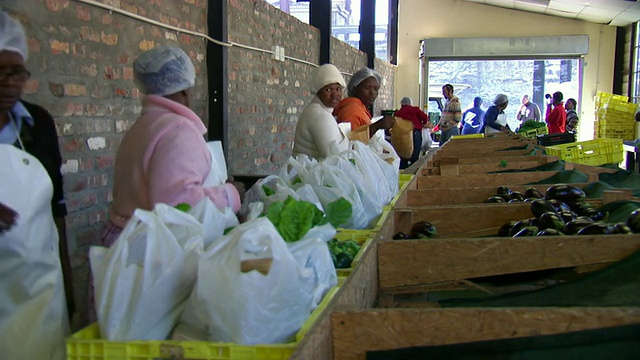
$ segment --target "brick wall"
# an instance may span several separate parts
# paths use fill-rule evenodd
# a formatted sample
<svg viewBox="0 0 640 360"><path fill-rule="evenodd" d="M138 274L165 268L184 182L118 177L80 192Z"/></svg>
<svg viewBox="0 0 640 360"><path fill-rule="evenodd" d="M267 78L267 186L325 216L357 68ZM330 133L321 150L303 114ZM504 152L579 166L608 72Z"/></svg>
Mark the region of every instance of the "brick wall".
<svg viewBox="0 0 640 360"><path fill-rule="evenodd" d="M310 83L316 66L288 59L283 62L271 59L271 54L235 46L229 49L229 165L231 174L273 174L291 154L297 119L312 96ZM315 64L319 62L319 31L260 0L238 0L229 2L229 41L261 49L269 50L276 45L284 47L285 55Z"/></svg>
<svg viewBox="0 0 640 360"><path fill-rule="evenodd" d="M74 276L76 299L83 299L88 270L87 256L89 245L97 245L110 200L115 152L122 137L140 112L140 94L133 82L132 63L138 53L160 44L180 45L193 59L199 74L202 70L206 44L203 40L150 25L118 14L70 0L23 0L2 2L2 8L23 22L28 38L30 56L27 63L32 76L27 85L24 98L45 107L55 117L63 161L64 182L69 214L66 219ZM169 24L206 33L206 0L101 0L106 4ZM205 112L206 77L198 76L193 109L202 116ZM84 301L76 301L80 307Z"/></svg>

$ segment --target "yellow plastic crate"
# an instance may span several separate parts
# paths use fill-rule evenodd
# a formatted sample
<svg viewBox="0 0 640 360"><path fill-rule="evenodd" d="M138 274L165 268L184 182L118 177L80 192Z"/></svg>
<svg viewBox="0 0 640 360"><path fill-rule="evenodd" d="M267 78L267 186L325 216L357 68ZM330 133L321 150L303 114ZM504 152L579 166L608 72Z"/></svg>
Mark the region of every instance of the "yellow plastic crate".
<svg viewBox="0 0 640 360"><path fill-rule="evenodd" d="M612 102L628 102L629 98L626 96L618 95L599 91L596 93L595 102L596 108L598 108L604 104Z"/></svg>
<svg viewBox="0 0 640 360"><path fill-rule="evenodd" d="M353 240L361 246L360 250L353 260L350 268L346 269L336 269L337 275L340 277L348 277L351 273L353 269L359 262L364 252L371 244L373 240L374 236L376 232L367 230L341 230L336 234L335 238L341 241L349 240Z"/></svg>
<svg viewBox="0 0 640 360"><path fill-rule="evenodd" d="M598 120L595 122L596 138L605 138L627 140L633 140L635 137L635 121L632 119L621 121L612 119L610 120Z"/></svg>
<svg viewBox="0 0 640 360"><path fill-rule="evenodd" d="M284 344L240 345L232 343L222 343L198 341L177 341L171 340L112 342L101 338L98 324L94 323L74 334L66 340L67 360L144 360L167 359L196 360L284 360L290 358L298 344L322 314L339 289L345 278L338 277L338 286L331 288L319 305L311 314L296 335L296 341Z"/></svg>
<svg viewBox="0 0 640 360"><path fill-rule="evenodd" d="M455 135L450 138L454 139L471 139L480 138L484 138L484 134L480 133L482 134L475 134L459 135Z"/></svg>
<svg viewBox="0 0 640 360"><path fill-rule="evenodd" d="M518 135L520 135L525 138L530 139L537 139L538 134L539 135L543 135L548 134L548 128L546 126L538 128L520 132L518 132Z"/></svg>
<svg viewBox="0 0 640 360"><path fill-rule="evenodd" d="M556 156L560 159L569 162L595 166L606 164L616 164L623 161L623 145L622 140L616 139L597 139L588 141L570 143L546 147L546 154L552 156Z"/></svg>

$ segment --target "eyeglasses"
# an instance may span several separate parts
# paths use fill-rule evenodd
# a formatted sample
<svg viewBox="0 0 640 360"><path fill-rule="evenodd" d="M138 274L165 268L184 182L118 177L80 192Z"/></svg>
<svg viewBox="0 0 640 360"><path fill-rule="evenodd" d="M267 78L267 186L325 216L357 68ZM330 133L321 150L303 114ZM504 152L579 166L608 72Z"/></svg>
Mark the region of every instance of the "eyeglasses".
<svg viewBox="0 0 640 360"><path fill-rule="evenodd" d="M3 82L9 79L10 79L16 82L23 82L29 79L31 75L31 74L27 69L21 68L23 69L17 69L5 72L0 72L0 82Z"/></svg>

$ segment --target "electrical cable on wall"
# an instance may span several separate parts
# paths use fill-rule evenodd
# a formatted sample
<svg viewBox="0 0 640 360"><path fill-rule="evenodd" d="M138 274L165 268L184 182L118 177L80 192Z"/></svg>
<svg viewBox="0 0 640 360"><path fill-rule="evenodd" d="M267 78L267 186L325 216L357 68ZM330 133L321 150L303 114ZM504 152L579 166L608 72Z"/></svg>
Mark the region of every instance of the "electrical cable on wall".
<svg viewBox="0 0 640 360"><path fill-rule="evenodd" d="M274 54L274 52L270 50L254 47L233 42L225 42L217 40L205 34L198 32L188 30L167 24L117 8L113 6L105 4L92 0L73 0L75 1L107 10L111 13L113 12L144 22L160 27L178 32L179 33L183 33L202 38L215 44L227 47L233 47L233 46L249 50L270 54ZM319 65L305 60L287 56L285 56L285 59L306 64L311 66L318 67Z"/></svg>

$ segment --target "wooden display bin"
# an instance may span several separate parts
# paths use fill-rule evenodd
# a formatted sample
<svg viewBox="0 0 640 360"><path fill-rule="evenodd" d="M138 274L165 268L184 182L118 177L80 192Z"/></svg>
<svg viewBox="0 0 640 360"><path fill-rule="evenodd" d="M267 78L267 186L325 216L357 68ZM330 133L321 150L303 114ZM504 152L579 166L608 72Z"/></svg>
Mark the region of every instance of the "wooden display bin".
<svg viewBox="0 0 640 360"><path fill-rule="evenodd" d="M537 182L551 177L557 174L557 171L541 171L539 172L522 172L506 173L484 174L443 175L417 176L416 183L417 189L447 188L464 186L465 187L478 187L501 186L526 185L533 182ZM598 181L598 174L588 174L587 182L594 182Z"/></svg>
<svg viewBox="0 0 640 360"><path fill-rule="evenodd" d="M358 311L338 311L331 314L333 347L333 360L365 360L367 351L398 349L417 346L428 346L453 344L478 341L558 334L576 331L640 323L640 308L614 307L610 308L514 308L424 309L377 309Z"/></svg>

